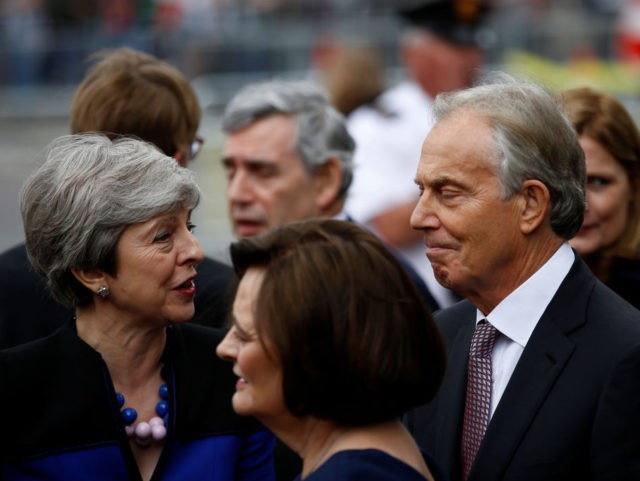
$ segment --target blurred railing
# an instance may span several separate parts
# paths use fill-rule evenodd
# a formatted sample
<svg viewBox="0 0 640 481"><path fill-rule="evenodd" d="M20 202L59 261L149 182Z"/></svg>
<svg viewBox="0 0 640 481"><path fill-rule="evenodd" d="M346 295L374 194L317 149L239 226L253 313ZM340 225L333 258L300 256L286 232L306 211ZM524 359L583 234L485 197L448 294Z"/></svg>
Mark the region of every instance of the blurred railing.
<svg viewBox="0 0 640 481"><path fill-rule="evenodd" d="M0 12L0 86L76 85L84 73L87 57L97 49L125 45L144 50L170 61L191 78L223 74L278 75L310 69L315 55L332 42L369 43L378 49L387 65L392 71L399 66L397 51L401 30L399 20L390 7L393 2L354 0L341 2L351 7L306 9L290 12L252 12L246 8L247 2L209 2L246 7L193 10L176 14L151 12L150 7L142 8L131 18L101 12L102 17L85 13L84 20L55 21L36 9L18 14L6 8ZM616 59L616 26L620 23L617 11L608 11L594 6L621 2L569 0L558 2L539 0L493 0L497 5L488 23L492 41L488 53L488 64L501 64L506 54L512 51L523 51L561 63L573 58L591 56L607 61ZM0 0L0 4L49 4L52 0L37 2ZM340 2L317 1L319 5L336 4Z"/></svg>

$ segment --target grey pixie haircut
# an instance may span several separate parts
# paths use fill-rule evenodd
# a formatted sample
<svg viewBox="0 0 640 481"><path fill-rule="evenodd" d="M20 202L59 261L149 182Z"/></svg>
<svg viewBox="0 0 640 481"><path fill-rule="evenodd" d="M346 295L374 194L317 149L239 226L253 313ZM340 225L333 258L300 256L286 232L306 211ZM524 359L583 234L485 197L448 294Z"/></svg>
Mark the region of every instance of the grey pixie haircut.
<svg viewBox="0 0 640 481"><path fill-rule="evenodd" d="M582 224L586 206L585 193L586 169L583 150L580 145L574 128L553 95L540 85L527 80L519 80L505 73L495 72L486 75L476 87L439 95L434 102L435 119L439 121L457 111L470 110L486 118L493 131L495 151L494 164L504 200L510 198L518 192L525 180L534 179L543 182L550 192L551 204L550 222L554 233L565 239L570 239L576 234Z"/></svg>
<svg viewBox="0 0 640 481"><path fill-rule="evenodd" d="M355 149L355 141L348 132L344 116L331 105L326 91L314 82L302 80L287 81L283 80L271 80L248 85L235 94L226 107L222 120L223 131L228 134L241 130L254 122L270 115L279 114L293 116L297 123L295 147L308 172L312 173L332 157L337 157L342 165L343 175L338 197L344 198L352 181L353 175L353 153Z"/></svg>
<svg viewBox="0 0 640 481"><path fill-rule="evenodd" d="M37 272L43 277L56 300L68 308L90 303L94 294L73 276L72 269L100 269L112 275L116 274L116 247L122 233L127 226L146 221L158 215L182 208L193 209L199 203L200 193L192 172L179 166L175 159L167 156L150 143L130 138L111 140L102 134L88 133L58 137L46 148L44 162L27 180L20 193L20 205L28 255Z"/></svg>

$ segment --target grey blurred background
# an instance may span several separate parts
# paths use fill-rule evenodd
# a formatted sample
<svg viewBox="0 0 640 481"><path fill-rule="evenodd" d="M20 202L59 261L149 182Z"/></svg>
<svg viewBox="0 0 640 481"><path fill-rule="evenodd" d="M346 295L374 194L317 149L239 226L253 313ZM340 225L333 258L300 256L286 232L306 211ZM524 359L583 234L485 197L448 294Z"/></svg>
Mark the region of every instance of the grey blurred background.
<svg viewBox="0 0 640 481"><path fill-rule="evenodd" d="M222 170L219 164L220 134L218 118L227 100L239 88L248 82L272 77L321 78L323 62L336 45L366 44L375 47L383 56L390 86L404 75L396 53L401 27L395 12L401 1L381 0L0 0L0 252L23 239L17 199L21 184L37 163L37 156L52 138L68 133L68 113L73 92L85 72L87 56L101 48L127 46L147 51L174 64L192 80L205 114L199 133L206 139L203 151L191 166L198 176L204 199L194 216L198 235L208 255L222 258L231 236L226 216ZM638 120L640 90L640 0L492 0L494 8L486 29L487 68L505 70L541 81L554 90L585 84L611 92L624 102Z"/></svg>

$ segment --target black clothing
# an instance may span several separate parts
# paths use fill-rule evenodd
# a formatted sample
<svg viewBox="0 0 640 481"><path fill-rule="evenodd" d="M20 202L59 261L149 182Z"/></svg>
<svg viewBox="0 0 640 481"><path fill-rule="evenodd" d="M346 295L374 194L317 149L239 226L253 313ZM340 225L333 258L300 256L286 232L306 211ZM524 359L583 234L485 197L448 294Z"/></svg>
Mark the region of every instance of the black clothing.
<svg viewBox="0 0 640 481"><path fill-rule="evenodd" d="M611 267L609 280L606 284L619 295L635 307L640 309L640 260L632 260L619 258L615 260Z"/></svg>

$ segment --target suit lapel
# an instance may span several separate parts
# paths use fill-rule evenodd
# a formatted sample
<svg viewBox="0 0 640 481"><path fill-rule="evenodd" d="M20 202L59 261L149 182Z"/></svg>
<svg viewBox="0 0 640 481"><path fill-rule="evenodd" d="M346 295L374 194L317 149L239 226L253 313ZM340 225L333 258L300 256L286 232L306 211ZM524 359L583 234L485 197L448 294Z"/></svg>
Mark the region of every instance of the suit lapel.
<svg viewBox="0 0 640 481"><path fill-rule="evenodd" d="M574 331L586 322L586 300L595 283L595 279L589 272L585 264L577 256L574 264L534 330L528 342L491 420L469 477L469 481L488 481L502 479L505 471L549 392L565 367L575 348L573 342L567 337L567 333Z"/></svg>
<svg viewBox="0 0 640 481"><path fill-rule="evenodd" d="M539 326L529 342L511 378L489 425L476 459L477 461L468 480L481 480L485 481L501 479L503 474L512 458L528 428L533 421L540 407L574 350L574 345L553 325L541 319Z"/></svg>

